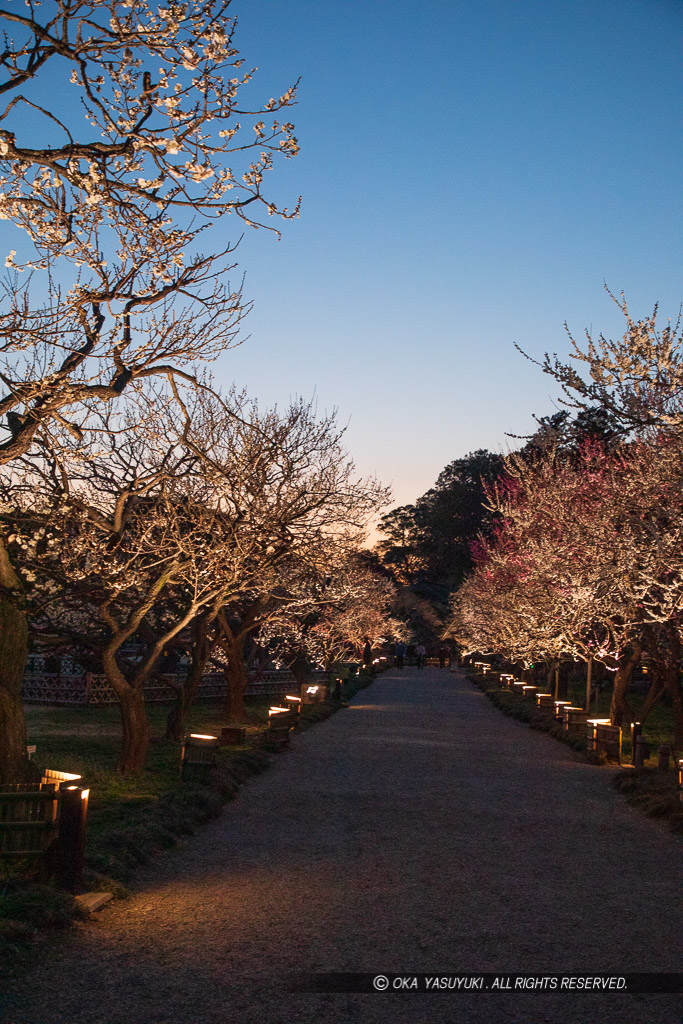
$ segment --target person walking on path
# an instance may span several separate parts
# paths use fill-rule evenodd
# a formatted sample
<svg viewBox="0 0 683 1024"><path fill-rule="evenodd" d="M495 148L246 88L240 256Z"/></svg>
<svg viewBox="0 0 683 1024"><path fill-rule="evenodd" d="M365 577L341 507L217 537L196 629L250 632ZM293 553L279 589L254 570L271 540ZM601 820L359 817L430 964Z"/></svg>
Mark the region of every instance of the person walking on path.
<svg viewBox="0 0 683 1024"><path fill-rule="evenodd" d="M364 645L362 659L363 668L370 669L372 665L372 651L370 642L367 636L364 639Z"/></svg>
<svg viewBox="0 0 683 1024"><path fill-rule="evenodd" d="M403 669L406 652L406 644L399 640L395 647L395 660L397 669Z"/></svg>
<svg viewBox="0 0 683 1024"><path fill-rule="evenodd" d="M426 647L421 643L416 646L416 660L417 668L420 669L424 668L426 663Z"/></svg>

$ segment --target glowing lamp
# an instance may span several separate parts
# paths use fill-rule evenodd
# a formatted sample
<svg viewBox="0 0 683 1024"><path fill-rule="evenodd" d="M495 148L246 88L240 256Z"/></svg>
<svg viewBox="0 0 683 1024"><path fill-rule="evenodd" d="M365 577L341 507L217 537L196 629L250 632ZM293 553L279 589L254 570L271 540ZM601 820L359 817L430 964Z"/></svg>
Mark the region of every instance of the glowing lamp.
<svg viewBox="0 0 683 1024"><path fill-rule="evenodd" d="M210 780L211 772L216 762L216 753L219 743L219 737L207 734L189 734L184 738L181 756L180 776L183 781L207 784Z"/></svg>
<svg viewBox="0 0 683 1024"><path fill-rule="evenodd" d="M43 774L41 781L42 785L53 785L58 790L62 788L67 788L65 784L79 782L83 777L79 774L69 773L56 770L46 769Z"/></svg>
<svg viewBox="0 0 683 1024"><path fill-rule="evenodd" d="M297 714L301 712L302 700L300 696L286 695L285 700L288 706L288 711L292 712Z"/></svg>
<svg viewBox="0 0 683 1024"><path fill-rule="evenodd" d="M591 731L586 735L593 753L604 753L607 757L621 762L621 728L613 726L610 719L586 719Z"/></svg>
<svg viewBox="0 0 683 1024"><path fill-rule="evenodd" d="M83 789L80 787L72 785L64 788L69 791L79 791L81 800L87 801L89 796L89 789Z"/></svg>
<svg viewBox="0 0 683 1024"><path fill-rule="evenodd" d="M297 715L301 712L301 697L297 697L292 694L288 693L285 699L287 702L287 710Z"/></svg>
<svg viewBox="0 0 683 1024"><path fill-rule="evenodd" d="M570 713L583 713L583 709L569 704L561 708L559 713L564 725L566 731L569 731Z"/></svg>
<svg viewBox="0 0 683 1024"><path fill-rule="evenodd" d="M571 706L571 702L567 701L554 701L555 713L555 719L561 722L563 717L564 709L569 706Z"/></svg>
<svg viewBox="0 0 683 1024"><path fill-rule="evenodd" d="M301 688L301 696L303 704L311 704L326 701L329 687L317 684L303 684Z"/></svg>

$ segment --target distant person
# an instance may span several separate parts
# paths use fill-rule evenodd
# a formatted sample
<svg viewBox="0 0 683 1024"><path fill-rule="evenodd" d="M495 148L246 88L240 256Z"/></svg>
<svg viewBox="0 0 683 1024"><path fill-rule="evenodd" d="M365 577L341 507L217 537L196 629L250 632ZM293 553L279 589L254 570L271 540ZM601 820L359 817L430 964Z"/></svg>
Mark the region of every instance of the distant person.
<svg viewBox="0 0 683 1024"><path fill-rule="evenodd" d="M440 646L438 653L439 663L439 667L442 669L446 667L448 656L448 651L444 646Z"/></svg>
<svg viewBox="0 0 683 1024"><path fill-rule="evenodd" d="M395 649L395 653L396 669L403 669L406 653L406 644L402 642L397 643Z"/></svg>
<svg viewBox="0 0 683 1024"><path fill-rule="evenodd" d="M419 643L415 650L417 667L420 669L424 668L426 661L426 649L423 644Z"/></svg>
<svg viewBox="0 0 683 1024"><path fill-rule="evenodd" d="M362 659L363 667L370 668L372 664L372 651L370 642L368 637L365 637L364 640L365 641L363 650Z"/></svg>

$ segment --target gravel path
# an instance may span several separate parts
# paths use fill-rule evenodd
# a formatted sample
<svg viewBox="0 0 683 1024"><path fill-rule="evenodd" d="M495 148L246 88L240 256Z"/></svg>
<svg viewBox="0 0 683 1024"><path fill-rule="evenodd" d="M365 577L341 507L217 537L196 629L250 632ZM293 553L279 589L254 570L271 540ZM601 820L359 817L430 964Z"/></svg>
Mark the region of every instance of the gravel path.
<svg viewBox="0 0 683 1024"><path fill-rule="evenodd" d="M458 675L430 668L384 674L345 711L293 740L290 751L276 759L272 770L250 782L222 816L181 848L140 872L133 899L110 905L76 933L45 951L42 967L6 996L3 1024L369 1024L453 1024L678 1024L682 1017L680 996L582 992L290 993L285 987L295 971L615 973L681 970L680 843L657 824L637 816L609 786L610 771L580 763L566 747L499 714L479 691Z"/></svg>

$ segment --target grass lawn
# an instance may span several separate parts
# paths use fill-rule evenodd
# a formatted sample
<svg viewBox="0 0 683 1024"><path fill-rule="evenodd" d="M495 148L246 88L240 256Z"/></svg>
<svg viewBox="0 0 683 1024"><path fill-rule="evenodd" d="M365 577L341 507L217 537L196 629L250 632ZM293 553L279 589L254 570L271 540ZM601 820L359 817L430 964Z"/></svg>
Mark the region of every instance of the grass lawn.
<svg viewBox="0 0 683 1024"><path fill-rule="evenodd" d="M229 796L231 769L259 761L250 748L225 747L218 750L217 793L214 787L187 800L188 787L181 783L179 776L181 745L163 740L167 707L152 705L147 709L153 737L144 771L121 773L116 770L121 730L118 707L52 707L30 706L26 709L28 740L38 748L31 762L41 771L48 768L80 774L90 790L86 859L89 869L105 876L101 881L89 875L89 884L98 887L109 884L108 878L125 883L137 863L146 862L157 849L172 845L178 836L191 831L222 804L221 796ZM223 716L220 704L197 704L189 716L187 731L220 734ZM256 730L258 722L267 718L268 703L261 701L248 708ZM202 810L199 820L184 805L198 800ZM234 791L240 782L236 776Z"/></svg>

